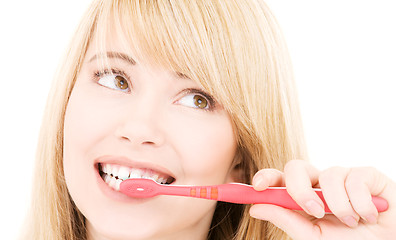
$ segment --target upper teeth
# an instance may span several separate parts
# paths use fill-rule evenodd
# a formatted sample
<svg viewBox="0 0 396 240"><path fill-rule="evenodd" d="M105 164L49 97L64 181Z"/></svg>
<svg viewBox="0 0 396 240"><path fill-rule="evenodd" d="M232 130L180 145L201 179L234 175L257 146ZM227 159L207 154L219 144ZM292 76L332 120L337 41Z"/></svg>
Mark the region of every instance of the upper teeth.
<svg viewBox="0 0 396 240"><path fill-rule="evenodd" d="M136 178L144 178L151 179L155 181L160 184L165 184L168 180L168 176L160 176L160 174L153 171L154 170L146 169L131 168L114 164L101 164L101 171L107 174L103 177L106 183L111 187L119 191L119 186L122 181L127 179Z"/></svg>

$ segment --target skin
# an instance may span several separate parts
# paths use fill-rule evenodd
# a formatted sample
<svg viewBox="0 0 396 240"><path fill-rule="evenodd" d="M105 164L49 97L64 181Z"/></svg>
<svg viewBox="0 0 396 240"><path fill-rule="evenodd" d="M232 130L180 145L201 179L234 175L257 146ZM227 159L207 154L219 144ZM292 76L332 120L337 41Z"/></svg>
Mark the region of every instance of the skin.
<svg viewBox="0 0 396 240"><path fill-rule="evenodd" d="M196 89L203 90L197 83L189 79L181 78L174 72L137 63L133 65L119 58L109 58L109 66L123 71L128 77L130 92L125 92L99 84L94 72L100 69L100 58L90 61L97 52L94 44L89 47L84 63L69 101L65 118L64 155L64 168L67 186L74 201L87 220L89 239L205 239L207 235L215 207L215 202L197 199L162 196L142 201L129 201L110 197L103 192L98 185L96 164L99 157L104 156L124 157L134 162L154 164L168 169L176 179L176 184L195 185L209 185L230 182L234 180L231 176L235 175L232 164L236 149L236 144L230 119L220 104L216 103L214 108L209 111L197 108L190 93L186 89ZM292 197L305 211L297 212L270 205L255 205L249 210L252 217L272 222L294 239L391 239L396 233L394 225L396 218L396 208L395 183L373 168L331 168L324 171L319 171L305 161L293 160L288 163L283 172L273 169L263 169L256 174L252 182L256 190L264 190L270 186L285 186ZM378 214L370 201L370 195L376 195L388 200L389 208L386 212ZM323 204L313 191L312 186L321 187L327 202L334 215L324 215ZM108 50L133 56L122 48L114 34L111 34Z"/></svg>
<svg viewBox="0 0 396 240"><path fill-rule="evenodd" d="M103 156L109 156L117 161L118 157L123 157L125 164L144 164L159 166L168 170L176 179L175 185L205 185L226 183L232 181L232 165L236 149L236 142L230 118L218 102L209 109L200 109L194 101L193 96L202 94L190 93L187 89L197 89L204 91L197 82L167 70L143 65L138 62L134 65L124 59L113 56L109 58L110 67L123 71L120 75L124 75L129 88L124 92L110 84L114 77L95 76L95 71L101 70L101 57L92 59L97 53L94 39L88 49L82 68L70 97L65 118L64 137L64 170L67 186L74 201L87 220L89 239L205 239L209 229L216 202L199 199L165 196L161 196L144 200L126 200L118 195L104 194L98 183L96 164ZM112 34L111 41L107 47L107 51L123 53L132 57Z"/></svg>
<svg viewBox="0 0 396 240"><path fill-rule="evenodd" d="M298 204L304 209L303 213L293 211L270 205L255 205L250 209L250 213L253 217L271 222L283 230L294 240L341 239L394 239L396 232L394 225L396 218L396 183L372 167L350 168L335 167L320 171L305 161L293 160L288 163L283 172L273 169L263 169L254 176L253 183L256 190L263 190L270 186L286 186L289 193ZM371 195L382 197L388 201L389 207L387 211L378 213L371 201ZM334 215L324 214L323 203L312 190L312 186L321 188L328 206Z"/></svg>

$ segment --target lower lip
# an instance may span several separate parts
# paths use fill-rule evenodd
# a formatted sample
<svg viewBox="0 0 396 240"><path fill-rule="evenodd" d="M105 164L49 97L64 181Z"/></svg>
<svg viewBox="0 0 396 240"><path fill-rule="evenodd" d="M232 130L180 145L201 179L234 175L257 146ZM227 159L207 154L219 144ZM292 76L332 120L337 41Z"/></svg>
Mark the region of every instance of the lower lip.
<svg viewBox="0 0 396 240"><path fill-rule="evenodd" d="M140 203L145 202L151 200L148 198L133 198L126 195L120 192L115 190L106 184L100 175L97 167L95 167L96 175L97 182L100 189L105 196L111 199L118 201L132 203Z"/></svg>

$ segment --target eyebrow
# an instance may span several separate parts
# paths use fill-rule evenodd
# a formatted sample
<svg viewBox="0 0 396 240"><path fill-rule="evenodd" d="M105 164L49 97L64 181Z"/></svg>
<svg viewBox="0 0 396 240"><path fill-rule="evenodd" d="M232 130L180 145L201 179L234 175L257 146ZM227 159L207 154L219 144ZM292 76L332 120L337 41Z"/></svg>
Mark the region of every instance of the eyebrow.
<svg viewBox="0 0 396 240"><path fill-rule="evenodd" d="M136 65L136 61L131 57L123 53L119 52L105 52L107 53L96 54L88 61L91 62L96 59L105 57L110 58L117 58L127 62L128 63L132 65Z"/></svg>
<svg viewBox="0 0 396 240"><path fill-rule="evenodd" d="M136 61L131 57L126 54L119 52L107 51L109 52L98 54L96 54L88 61L91 62L96 59L105 57L110 58L117 58L125 61L132 65L136 65ZM178 72L176 72L176 76L181 79L190 79L188 76L182 73Z"/></svg>

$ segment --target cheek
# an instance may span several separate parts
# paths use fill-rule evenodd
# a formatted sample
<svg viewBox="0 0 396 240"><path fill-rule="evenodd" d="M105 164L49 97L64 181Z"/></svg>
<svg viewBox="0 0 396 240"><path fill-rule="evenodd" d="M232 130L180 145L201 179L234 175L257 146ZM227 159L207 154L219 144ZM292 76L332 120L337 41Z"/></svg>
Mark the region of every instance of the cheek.
<svg viewBox="0 0 396 240"><path fill-rule="evenodd" d="M65 156L71 156L76 157L76 154L86 153L86 151L96 144L114 129L114 117L115 113L111 111L116 111L112 102L108 101L103 101L104 98L98 95L97 91L92 91L92 86L86 83L79 83L77 82L71 95L66 109L64 129L64 152Z"/></svg>
<svg viewBox="0 0 396 240"><path fill-rule="evenodd" d="M100 124L99 121L93 121L97 118L95 112L90 110L88 112L89 105L81 95L77 91L73 91L71 96L66 110L64 128L64 164L67 166L68 163L74 159L86 148L87 144L91 143L94 137L95 133L94 129L98 129L96 125Z"/></svg>
<svg viewBox="0 0 396 240"><path fill-rule="evenodd" d="M179 148L182 153L183 163L183 167L186 176L195 180L199 178L202 183L206 182L210 184L217 183L222 183L225 181L226 177L234 158L237 146L232 127L231 122L227 116L221 114L221 116L199 121L200 119L193 123L189 121L187 126L183 126L182 122L178 124L175 132L179 137L181 143Z"/></svg>
<svg viewBox="0 0 396 240"><path fill-rule="evenodd" d="M101 201L93 201L92 196L102 196L98 188L94 187L96 183L96 171L92 160L97 152L98 146L104 147L101 143L105 137L112 133L112 129L114 129L114 118L110 117L115 115L113 111L118 110L108 104L114 104L108 101L104 101L102 97L98 97L98 94L102 94L102 91L92 91L92 86L77 82L71 95L67 106L64 123L64 134L63 161L64 173L67 186L72 198L84 216L90 216L91 211L102 208Z"/></svg>
<svg viewBox="0 0 396 240"><path fill-rule="evenodd" d="M87 88L77 82L71 95L68 103L65 115L64 128L63 164L64 168L64 172L67 184L70 189L76 188L81 190L84 185L81 184L85 177L89 177L93 172L93 163L86 160L90 160L90 149L100 141L111 126L110 115L108 111L104 111L98 98L95 98L92 93L86 90Z"/></svg>
<svg viewBox="0 0 396 240"><path fill-rule="evenodd" d="M86 185L83 184L83 176L90 172L90 164L82 159L82 154L91 140L89 139L92 135L92 129L88 126L91 121L92 114L87 114L85 102L77 87L75 86L68 103L65 115L64 128L63 160L64 172L67 186L74 200L76 200L76 196L81 196L82 192L86 191Z"/></svg>

